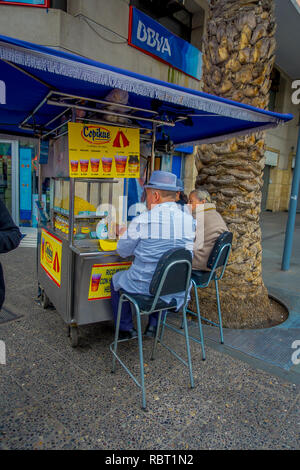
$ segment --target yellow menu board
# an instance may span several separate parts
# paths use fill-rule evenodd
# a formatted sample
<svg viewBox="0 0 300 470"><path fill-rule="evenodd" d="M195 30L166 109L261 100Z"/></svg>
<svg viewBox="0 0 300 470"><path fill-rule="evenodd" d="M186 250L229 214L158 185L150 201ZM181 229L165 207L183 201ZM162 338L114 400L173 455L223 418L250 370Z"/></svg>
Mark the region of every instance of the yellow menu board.
<svg viewBox="0 0 300 470"><path fill-rule="evenodd" d="M102 125L90 125L78 123L68 123L69 147L69 177L86 178L139 178L140 174L140 140L139 129L126 128Z"/></svg>
<svg viewBox="0 0 300 470"><path fill-rule="evenodd" d="M61 285L61 270L62 248L62 242L57 238L44 229L42 229L41 236L41 244L40 259L40 263L42 267L53 281L59 288Z"/></svg>
<svg viewBox="0 0 300 470"><path fill-rule="evenodd" d="M102 265L100 264L93 265L91 274L89 291L88 300L92 300L107 299L111 298L111 290L110 285L112 276L117 272L123 270L127 270L130 266L132 262L124 262L122 263L115 263Z"/></svg>

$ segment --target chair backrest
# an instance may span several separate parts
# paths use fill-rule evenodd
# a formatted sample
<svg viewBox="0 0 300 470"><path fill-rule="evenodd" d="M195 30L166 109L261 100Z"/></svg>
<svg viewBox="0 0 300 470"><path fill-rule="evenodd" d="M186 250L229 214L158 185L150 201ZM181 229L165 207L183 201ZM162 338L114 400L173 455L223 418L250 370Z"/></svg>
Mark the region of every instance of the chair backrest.
<svg viewBox="0 0 300 470"><path fill-rule="evenodd" d="M220 277L222 277L227 262L231 247L232 243L233 234L229 231L225 231L218 237L216 241L208 259L207 266L210 270L215 270L220 267L224 268Z"/></svg>
<svg viewBox="0 0 300 470"><path fill-rule="evenodd" d="M165 295L174 294L179 292L186 291L186 297L190 281L192 266L192 256L191 252L183 248L175 248L169 250L160 258L150 284L149 291L151 295L155 296L156 300L161 296Z"/></svg>

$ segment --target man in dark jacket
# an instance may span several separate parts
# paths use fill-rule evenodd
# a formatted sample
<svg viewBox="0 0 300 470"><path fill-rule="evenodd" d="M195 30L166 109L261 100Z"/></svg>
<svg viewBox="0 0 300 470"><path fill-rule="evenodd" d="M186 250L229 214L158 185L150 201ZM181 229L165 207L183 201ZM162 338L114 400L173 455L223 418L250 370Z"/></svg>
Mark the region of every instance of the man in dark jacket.
<svg viewBox="0 0 300 470"><path fill-rule="evenodd" d="M21 233L19 229L15 224L12 219L4 203L0 199L0 253L6 253L18 247L22 237ZM5 286L3 272L2 267L0 262L0 310L1 310L5 297Z"/></svg>

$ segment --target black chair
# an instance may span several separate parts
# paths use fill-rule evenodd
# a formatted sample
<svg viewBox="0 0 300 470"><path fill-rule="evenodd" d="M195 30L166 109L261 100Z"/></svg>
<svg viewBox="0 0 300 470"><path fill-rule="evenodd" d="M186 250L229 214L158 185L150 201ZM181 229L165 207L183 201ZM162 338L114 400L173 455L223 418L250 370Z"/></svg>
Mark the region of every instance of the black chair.
<svg viewBox="0 0 300 470"><path fill-rule="evenodd" d="M174 310L176 303L175 298L169 305L160 298L161 296L185 292L183 312L183 324L185 335L187 354L187 363L176 353L176 357L189 367L190 382L192 389L194 386L189 341L185 308L191 281L192 263L192 256L189 250L175 248L168 251L162 256L158 263L152 278L149 289L150 295L134 294L128 293L124 291L120 291L120 296L114 341L109 348L113 354L113 363L112 372L115 372L115 359L117 359L137 385L142 389L142 408L146 410L146 399L144 377L144 371L143 352L141 322L141 316L150 314L155 312L159 312L158 323L151 358L154 359L155 350L158 341L159 331L161 323L162 311L167 310ZM117 353L118 342L129 341L133 339L119 340L119 328L121 315L122 305L124 301L129 301L134 306L134 310L136 314L139 351L140 369L140 383L120 358Z"/></svg>
<svg viewBox="0 0 300 470"><path fill-rule="evenodd" d="M191 339L201 344L202 350L202 359L205 360L205 352L201 319L215 326L219 326L221 344L224 344L221 308L219 295L218 282L223 277L232 245L232 240L233 236L231 232L224 231L217 239L211 252L207 264L207 268L211 271L200 271L192 270L192 285L194 290L197 312L186 309L187 312L198 318L198 326L200 339L190 336ZM212 280L215 284L219 323L215 323L200 315L200 311L198 293L198 288L207 288Z"/></svg>

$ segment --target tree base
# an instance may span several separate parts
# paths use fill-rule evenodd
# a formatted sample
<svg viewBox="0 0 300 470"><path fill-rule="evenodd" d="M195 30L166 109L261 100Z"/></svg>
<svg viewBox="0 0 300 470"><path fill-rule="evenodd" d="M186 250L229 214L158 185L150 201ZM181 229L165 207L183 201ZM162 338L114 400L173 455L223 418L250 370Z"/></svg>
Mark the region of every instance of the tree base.
<svg viewBox="0 0 300 470"><path fill-rule="evenodd" d="M269 328L277 325L285 321L288 317L288 311L284 306L275 300L270 298L264 293L244 300L236 299L227 294L220 293L220 300L221 306L223 327L235 329L254 329ZM201 315L211 321L218 323L218 318L216 298L214 289L209 289L209 295L203 295L207 289L199 289L198 295ZM192 296L189 307L192 311L196 312L196 305L192 294Z"/></svg>

